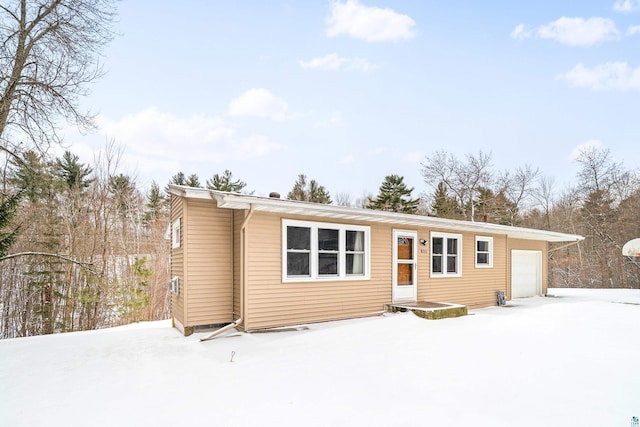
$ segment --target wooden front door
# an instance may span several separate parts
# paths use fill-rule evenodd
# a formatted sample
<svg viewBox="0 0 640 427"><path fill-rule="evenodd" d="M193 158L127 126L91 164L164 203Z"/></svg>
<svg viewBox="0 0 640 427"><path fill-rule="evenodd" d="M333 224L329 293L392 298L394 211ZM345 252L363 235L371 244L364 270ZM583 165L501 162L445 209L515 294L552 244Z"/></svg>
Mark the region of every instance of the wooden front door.
<svg viewBox="0 0 640 427"><path fill-rule="evenodd" d="M394 230L393 235L393 277L392 294L393 302L415 302L417 298L417 233L414 231Z"/></svg>

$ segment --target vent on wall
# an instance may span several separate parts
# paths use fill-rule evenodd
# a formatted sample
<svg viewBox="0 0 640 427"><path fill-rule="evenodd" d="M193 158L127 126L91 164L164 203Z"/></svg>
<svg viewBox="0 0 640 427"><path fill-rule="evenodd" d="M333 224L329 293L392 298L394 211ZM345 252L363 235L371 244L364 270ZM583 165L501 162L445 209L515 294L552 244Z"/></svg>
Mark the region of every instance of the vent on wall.
<svg viewBox="0 0 640 427"><path fill-rule="evenodd" d="M170 291L175 294L178 295L179 293L179 278L177 275L170 280Z"/></svg>

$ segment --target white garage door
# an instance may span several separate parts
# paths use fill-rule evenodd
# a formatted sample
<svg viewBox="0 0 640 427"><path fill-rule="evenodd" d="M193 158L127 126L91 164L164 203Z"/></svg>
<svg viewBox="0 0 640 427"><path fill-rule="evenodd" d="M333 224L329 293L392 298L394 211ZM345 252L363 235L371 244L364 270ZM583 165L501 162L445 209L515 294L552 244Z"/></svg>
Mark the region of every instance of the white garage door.
<svg viewBox="0 0 640 427"><path fill-rule="evenodd" d="M514 298L528 297L542 294L542 251L512 250L511 269L511 282L512 290L511 297Z"/></svg>

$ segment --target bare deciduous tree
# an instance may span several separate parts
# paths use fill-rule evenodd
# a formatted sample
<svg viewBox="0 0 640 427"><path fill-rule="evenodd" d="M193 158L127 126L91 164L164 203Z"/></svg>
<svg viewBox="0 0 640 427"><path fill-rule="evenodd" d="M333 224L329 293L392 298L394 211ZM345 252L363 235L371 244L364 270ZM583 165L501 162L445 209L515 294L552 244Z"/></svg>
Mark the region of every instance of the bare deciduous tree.
<svg viewBox="0 0 640 427"><path fill-rule="evenodd" d="M527 208L526 204L533 200L536 179L539 175L539 169L533 168L528 164L523 167L517 167L513 173L506 171L498 178L498 194L503 194L507 201L509 208L506 212L508 225L517 225L520 213L523 209Z"/></svg>
<svg viewBox="0 0 640 427"><path fill-rule="evenodd" d="M493 177L491 166L491 155L480 151L477 156L470 154L466 155L466 161L462 162L453 155L441 150L435 152L431 155L426 157L421 170L425 183L435 189L442 183L456 200L464 218L474 220L474 205L473 201L481 187L490 187Z"/></svg>
<svg viewBox="0 0 640 427"><path fill-rule="evenodd" d="M27 135L29 143L38 147L59 141L56 122L63 118L86 129L92 127L92 114L80 108L79 99L87 93L87 84L103 74L98 58L101 50L112 38L111 24L115 13L113 0L9 0L0 4L0 148L13 155L19 147L13 137Z"/></svg>

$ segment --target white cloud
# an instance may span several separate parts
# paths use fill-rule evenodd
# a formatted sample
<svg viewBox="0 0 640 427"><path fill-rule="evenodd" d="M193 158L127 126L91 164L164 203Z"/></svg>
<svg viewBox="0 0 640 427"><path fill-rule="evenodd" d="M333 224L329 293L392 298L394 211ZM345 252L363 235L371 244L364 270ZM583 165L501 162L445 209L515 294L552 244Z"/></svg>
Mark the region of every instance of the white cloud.
<svg viewBox="0 0 640 427"><path fill-rule="evenodd" d="M557 76L557 79L565 80L572 85L578 87L585 87L594 90L640 90L640 67L632 68L625 62L615 62L597 65L592 68L587 68L581 63L578 64L564 74Z"/></svg>
<svg viewBox="0 0 640 427"><path fill-rule="evenodd" d="M298 61L302 68L309 69L334 71L345 70L370 71L379 67L378 65L374 64L363 58L349 58L340 56L336 53L332 53L321 57L317 57L307 61Z"/></svg>
<svg viewBox="0 0 640 427"><path fill-rule="evenodd" d="M614 5L613 9L619 12L626 12L624 13L632 12L640 10L640 0L617 0Z"/></svg>
<svg viewBox="0 0 640 427"><path fill-rule="evenodd" d="M562 17L557 20L530 30L526 29L524 24L517 25L511 34L511 37L520 40L532 37L555 40L563 44L571 46L591 46L606 41L620 38L620 33L611 19L598 17L594 17L586 19L578 17L576 18Z"/></svg>
<svg viewBox="0 0 640 427"><path fill-rule="evenodd" d="M628 36L632 36L638 34L640 34L640 25L636 25L634 26L629 26L627 29L626 33Z"/></svg>
<svg viewBox="0 0 640 427"><path fill-rule="evenodd" d="M511 34L511 37L515 39L520 40L528 38L531 36L531 30L527 30L524 24L520 24L515 27Z"/></svg>
<svg viewBox="0 0 640 427"><path fill-rule="evenodd" d="M270 141L267 137L260 135L251 135L247 137L238 136L235 127L222 118L203 115L196 115L184 118L151 107L137 113L115 120L102 116L98 118L98 123L103 132L118 142L126 145L128 156L139 157L145 162L201 162L205 160L211 162L219 162L233 160L244 160L265 155L283 147Z"/></svg>
<svg viewBox="0 0 640 427"><path fill-rule="evenodd" d="M344 3L333 1L330 6L330 16L325 20L328 25L326 33L330 37L345 35L370 42L396 41L412 39L415 35L412 29L415 25L415 21L407 15L398 13L391 9L366 6L361 4L356 0L348 0Z"/></svg>
<svg viewBox="0 0 640 427"><path fill-rule="evenodd" d="M600 140L594 139L585 142L575 147L568 156L568 160L572 161L576 161L580 156L583 152L587 152L591 151L595 149L604 149L605 146Z"/></svg>
<svg viewBox="0 0 640 427"><path fill-rule="evenodd" d="M289 113L287 102L275 96L269 90L262 88L252 88L230 102L228 109L228 115L236 117L251 117L266 118L278 121L289 119L295 117L295 114Z"/></svg>

